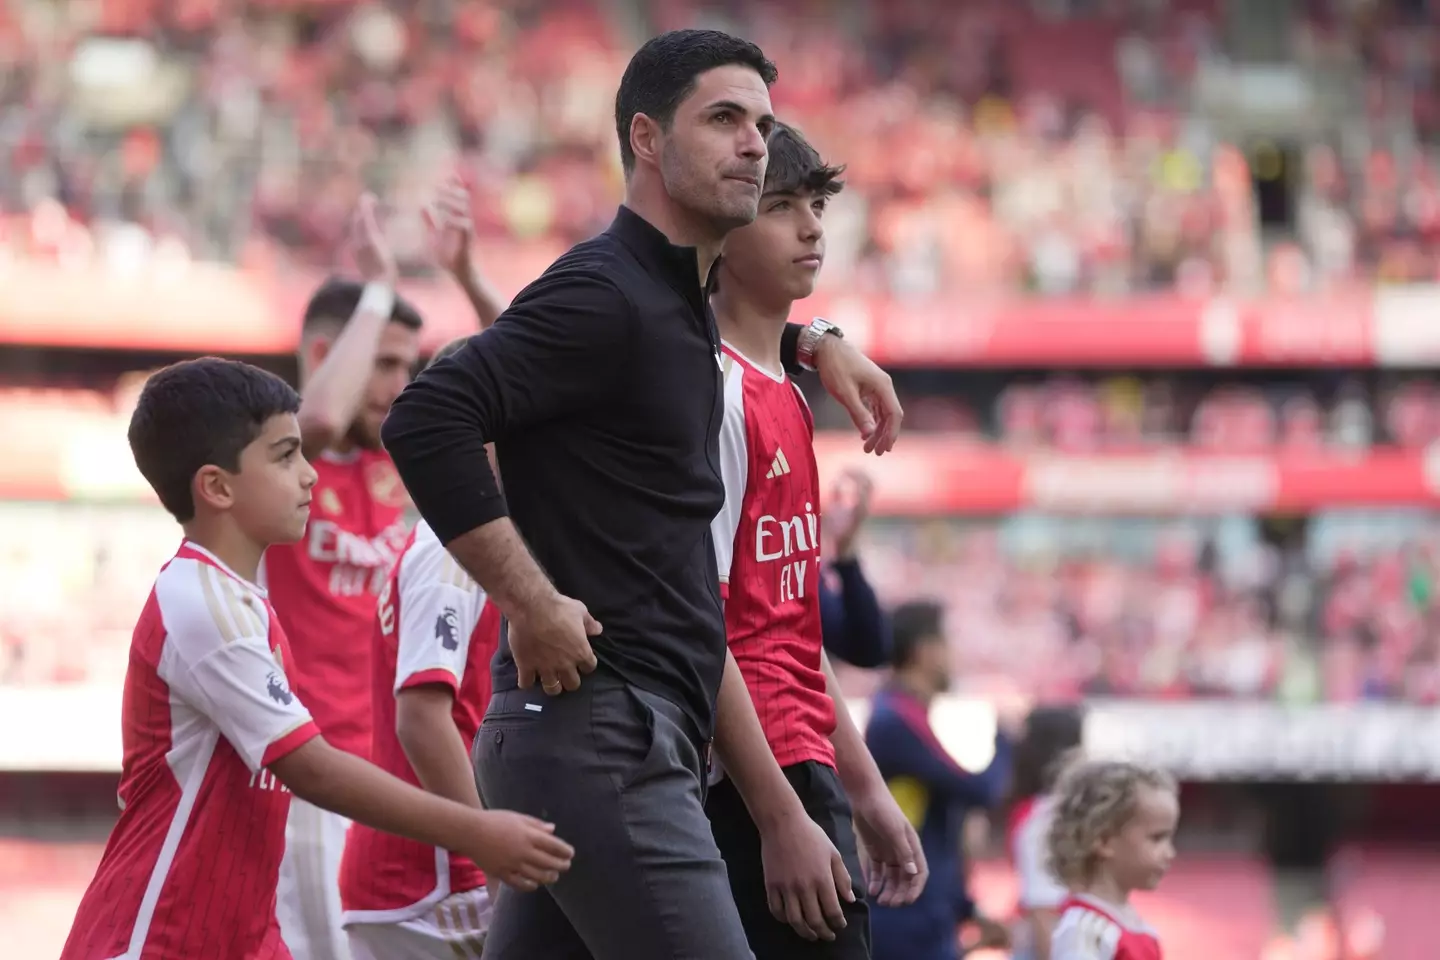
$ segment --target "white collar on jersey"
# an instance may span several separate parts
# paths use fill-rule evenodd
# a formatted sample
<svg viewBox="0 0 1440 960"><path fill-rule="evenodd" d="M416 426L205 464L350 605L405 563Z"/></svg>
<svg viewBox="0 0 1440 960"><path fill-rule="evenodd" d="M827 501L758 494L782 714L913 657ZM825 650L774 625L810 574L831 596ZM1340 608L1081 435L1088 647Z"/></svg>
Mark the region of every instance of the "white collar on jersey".
<svg viewBox="0 0 1440 960"><path fill-rule="evenodd" d="M212 552L192 540L185 538L182 545L187 549L203 555L230 576L256 593L263 599L268 598L268 591L263 587L247 579L232 569L222 560Z"/></svg>
<svg viewBox="0 0 1440 960"><path fill-rule="evenodd" d="M778 383L785 383L788 378L785 374L777 374L752 360L741 351L728 342L722 339L721 343L728 350L744 361L746 365L757 372Z"/></svg>

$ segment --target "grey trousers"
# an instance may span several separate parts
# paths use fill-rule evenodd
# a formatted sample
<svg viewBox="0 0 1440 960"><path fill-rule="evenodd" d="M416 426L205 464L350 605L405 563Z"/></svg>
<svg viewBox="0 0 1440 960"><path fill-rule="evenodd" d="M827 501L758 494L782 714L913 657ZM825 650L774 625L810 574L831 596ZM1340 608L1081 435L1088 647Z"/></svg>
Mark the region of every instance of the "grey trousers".
<svg viewBox="0 0 1440 960"><path fill-rule="evenodd" d="M519 811L554 822L558 834L577 849L572 867L555 885L527 894L505 886L498 899L484 954L486 960L753 960L703 804L704 763L681 710L671 702L627 684L602 669L585 678L579 690L549 698L537 689L496 693L474 743L477 780L485 806Z"/></svg>

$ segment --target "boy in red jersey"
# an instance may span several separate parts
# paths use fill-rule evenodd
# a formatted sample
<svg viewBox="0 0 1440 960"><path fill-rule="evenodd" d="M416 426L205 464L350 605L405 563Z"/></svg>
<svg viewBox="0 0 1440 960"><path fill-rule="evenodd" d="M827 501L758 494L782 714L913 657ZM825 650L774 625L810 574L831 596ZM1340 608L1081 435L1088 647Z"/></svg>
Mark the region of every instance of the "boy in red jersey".
<svg viewBox="0 0 1440 960"><path fill-rule="evenodd" d="M781 336L793 302L811 294L824 254L823 214L830 197L841 190L840 168L826 166L798 132L779 123L768 140L769 161L756 221L729 234L712 303L724 349L725 409L719 448L727 497L713 527L729 645L746 683L772 752L812 819L823 828L839 852L854 884L862 879L853 821L860 829L870 861L870 893L885 902L906 903L917 895L927 877L918 839L891 796L846 709L823 655L819 592L819 479L813 449L813 421L798 387L787 379L780 361ZM870 955L868 911L863 888L845 889L844 923L827 936L824 904L807 903L778 888L768 890L759 832L737 790L722 774L709 792L706 808L756 960L811 957L866 958Z"/></svg>
<svg viewBox="0 0 1440 960"><path fill-rule="evenodd" d="M1175 854L1173 841L1180 813L1176 783L1164 772L1134 763L1080 759L1072 763L1057 783L1048 840L1051 867L1070 891L1052 935L1050 960L1163 960L1157 933L1138 914L1128 900L1135 890L1154 890L1170 867Z"/></svg>
<svg viewBox="0 0 1440 960"><path fill-rule="evenodd" d="M244 364L209 358L172 365L149 379L132 417L128 436L138 467L186 534L175 558L162 569L136 628L127 672L122 713L124 756L119 794L122 814L77 914L61 960L288 960L276 913L276 890L291 792L322 808L472 857L525 890L552 881L567 867L572 852L543 822L508 813L480 811L418 790L326 742L287 678L288 642L256 578L262 554L271 543L293 541L304 534L316 475L301 453L297 394L279 378Z"/></svg>
<svg viewBox="0 0 1440 960"><path fill-rule="evenodd" d="M354 260L365 283L331 279L313 295L304 313L300 351L302 449L319 474L307 536L293 544L278 544L267 552L261 577L294 648L296 692L310 707L328 740L340 748L365 757L371 746L371 647L377 599L408 535L406 492L378 436L391 403L409 381L420 350L421 317L415 308L395 294L397 267L377 222L374 197L363 197L353 222ZM280 914L286 942L298 960L347 960L348 942L342 926L338 878L348 822L300 801L292 804L280 890ZM441 188L430 215L432 256L466 291L482 327L493 321L503 305L474 267L470 254L470 193L454 178Z"/></svg>
<svg viewBox="0 0 1440 960"><path fill-rule="evenodd" d="M472 807L482 806L468 755L491 696L490 661L498 646L501 612L445 549L429 526L422 521L415 528L380 598L375 627L373 698L375 723L370 755L372 762L405 781ZM480 957L492 909L485 876L471 860L358 824L348 834L340 875L340 893L351 952L355 960L447 960L457 956ZM466 341L461 338L436 353L432 362L454 352Z"/></svg>

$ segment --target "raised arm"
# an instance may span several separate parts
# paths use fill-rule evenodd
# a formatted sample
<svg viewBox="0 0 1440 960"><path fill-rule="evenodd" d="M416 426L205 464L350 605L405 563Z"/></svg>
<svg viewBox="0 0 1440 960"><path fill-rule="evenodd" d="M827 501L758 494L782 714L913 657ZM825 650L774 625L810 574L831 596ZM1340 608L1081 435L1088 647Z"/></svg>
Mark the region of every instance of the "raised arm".
<svg viewBox="0 0 1440 960"><path fill-rule="evenodd" d="M435 198L425 212L431 251L436 263L456 281L474 310L480 331L488 329L506 308L508 302L489 281L475 260L473 249L474 228L471 191L460 176L452 175L437 191Z"/></svg>
<svg viewBox="0 0 1440 960"><path fill-rule="evenodd" d="M368 193L362 197L353 218L351 244L355 263L366 286L351 316L332 318L344 325L318 362L307 355L306 363L313 363L301 391L301 406L297 416L301 432L303 453L311 458L343 438L358 413L377 358L381 337L394 315L397 300L395 290L397 274L395 262L376 220L376 199ZM309 351L312 345L308 340L302 346Z"/></svg>

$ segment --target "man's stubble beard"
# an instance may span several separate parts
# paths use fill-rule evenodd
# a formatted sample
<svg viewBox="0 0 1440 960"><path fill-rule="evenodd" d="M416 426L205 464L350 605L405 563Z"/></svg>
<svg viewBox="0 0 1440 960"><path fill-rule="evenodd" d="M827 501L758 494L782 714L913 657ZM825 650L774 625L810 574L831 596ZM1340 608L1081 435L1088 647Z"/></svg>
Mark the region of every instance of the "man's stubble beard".
<svg viewBox="0 0 1440 960"><path fill-rule="evenodd" d="M347 431L347 440L356 448L368 451L380 451L383 447L378 431L370 431L358 417L351 425Z"/></svg>
<svg viewBox="0 0 1440 960"><path fill-rule="evenodd" d="M719 186L709 183L705 176L687 166L677 148L668 142L662 152L661 173L667 193L681 207L708 222L717 234L722 236L735 229L749 225L758 217L758 195L751 201L728 203L721 197Z"/></svg>

